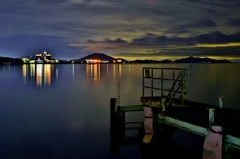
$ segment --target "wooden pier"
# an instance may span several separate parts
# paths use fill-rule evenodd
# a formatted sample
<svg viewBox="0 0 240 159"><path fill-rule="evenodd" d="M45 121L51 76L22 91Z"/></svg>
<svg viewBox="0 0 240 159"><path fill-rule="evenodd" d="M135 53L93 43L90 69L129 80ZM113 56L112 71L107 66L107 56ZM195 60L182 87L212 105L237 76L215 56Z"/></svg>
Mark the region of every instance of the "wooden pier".
<svg viewBox="0 0 240 159"><path fill-rule="evenodd" d="M136 140L140 143L150 144L154 143L155 147L159 137L158 133L162 133L165 128L171 129L171 136L177 129L182 130L202 137L204 142L202 146L203 155L209 155L207 150L208 144L213 141L208 141L210 135L218 135L222 138L221 146L215 145L217 150L212 152L216 154L216 159L230 159L235 157L240 158L240 131L238 127L240 124L240 111L227 108L224 108L222 97L219 97L219 105L215 106L196 102L187 100L187 80L186 82L187 73L187 69L171 68L153 68L145 67L142 71L143 82L142 83L143 90L140 99L142 105L128 106L122 106L118 105L119 101L115 98L110 99L111 137L111 147L117 143L120 144L126 139L125 134L126 128L127 130L126 124L133 124L140 123L139 126L128 127L128 129L137 129L139 133L138 140ZM125 120L125 113L131 112L133 111L141 111L145 113L144 120L139 116L139 121L127 122ZM217 152L220 146L221 152L222 153ZM157 145L161 145L161 140ZM114 147L111 151L114 152Z"/></svg>

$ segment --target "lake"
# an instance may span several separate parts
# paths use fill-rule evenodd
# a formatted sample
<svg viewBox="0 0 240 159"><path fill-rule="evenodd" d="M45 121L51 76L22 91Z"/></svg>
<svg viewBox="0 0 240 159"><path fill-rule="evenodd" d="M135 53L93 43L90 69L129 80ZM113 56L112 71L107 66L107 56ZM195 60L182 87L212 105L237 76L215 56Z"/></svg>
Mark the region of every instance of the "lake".
<svg viewBox="0 0 240 159"><path fill-rule="evenodd" d="M240 92L240 74L239 72L240 64L236 63L230 64L125 64L121 65L107 64L95 64L91 65L79 64L66 64L52 65L48 64L24 65L4 65L0 66L0 149L0 158L23 159L54 159L69 158L73 159L78 158L97 158L108 159L121 158L142 158L142 153L139 145L133 144L120 146L120 155L110 153L110 98L118 98L118 71L120 79L120 105L136 105L140 104L140 98L142 94L142 67L187 68L188 74L187 78L188 88L188 100L200 102L214 105L218 105L218 97L224 95L224 106L229 108L240 109L240 100L239 96ZM140 113L127 115L127 120L141 120L141 111Z"/></svg>

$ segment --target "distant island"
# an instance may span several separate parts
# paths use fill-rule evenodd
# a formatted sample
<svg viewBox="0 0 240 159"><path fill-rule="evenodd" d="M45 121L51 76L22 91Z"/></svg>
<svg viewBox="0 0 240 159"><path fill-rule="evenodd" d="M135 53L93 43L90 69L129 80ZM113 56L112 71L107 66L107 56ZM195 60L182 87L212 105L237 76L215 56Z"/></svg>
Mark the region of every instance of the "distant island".
<svg viewBox="0 0 240 159"><path fill-rule="evenodd" d="M169 60L164 60L160 61L152 60L135 60L132 62L143 63L231 63L231 61L225 60L218 60L205 57L206 58L201 58L190 56L190 57L174 60L175 61Z"/></svg>
<svg viewBox="0 0 240 159"><path fill-rule="evenodd" d="M75 63L231 63L231 61L225 60L221 60L211 59L206 57L204 58L200 58L191 56L189 57L176 60L172 61L173 60L159 60L161 61L155 60L137 60L129 61L121 58L117 58L117 59L110 56L106 55L102 53L94 53L92 54L91 54L82 58L74 60Z"/></svg>
<svg viewBox="0 0 240 159"><path fill-rule="evenodd" d="M231 63L231 61L225 60L218 60L205 57L206 58L202 58L190 56L186 58L178 59L173 61L171 60L159 60L161 61L155 60L133 60L131 61L120 58L114 58L105 54L101 53L95 53L91 54L79 59L69 60L68 61L62 60L56 60L51 58L51 54L45 52L42 54L38 54L37 53L35 57L27 58L19 58L1 57L0 55L0 64L20 64L45 63L49 63L54 64L58 63L59 64L78 63L84 64L99 63L139 63L143 64L156 63Z"/></svg>

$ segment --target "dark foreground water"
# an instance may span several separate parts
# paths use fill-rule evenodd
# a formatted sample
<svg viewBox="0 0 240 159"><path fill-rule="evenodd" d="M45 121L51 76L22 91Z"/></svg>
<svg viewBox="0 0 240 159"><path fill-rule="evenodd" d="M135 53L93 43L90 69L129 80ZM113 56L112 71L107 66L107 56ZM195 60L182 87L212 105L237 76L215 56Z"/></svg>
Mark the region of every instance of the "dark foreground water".
<svg viewBox="0 0 240 159"><path fill-rule="evenodd" d="M101 158L105 159L124 158L143 158L140 146L136 144L122 145L118 154L112 154L110 150L110 112L109 108L110 98L118 98L118 69L120 74L120 79L121 105L135 105L140 104L140 97L142 94L142 67L179 67L188 69L188 99L209 104L217 105L219 96L224 94L224 105L229 108L240 109L240 100L239 96L240 92L240 76L239 69L240 64L200 64L158 65L154 64L150 65L137 65L139 64L120 65L119 70L117 65L83 65L79 64L59 65L46 65L39 64L35 65L0 66L0 159L50 159ZM127 120L141 120L141 112L127 115Z"/></svg>

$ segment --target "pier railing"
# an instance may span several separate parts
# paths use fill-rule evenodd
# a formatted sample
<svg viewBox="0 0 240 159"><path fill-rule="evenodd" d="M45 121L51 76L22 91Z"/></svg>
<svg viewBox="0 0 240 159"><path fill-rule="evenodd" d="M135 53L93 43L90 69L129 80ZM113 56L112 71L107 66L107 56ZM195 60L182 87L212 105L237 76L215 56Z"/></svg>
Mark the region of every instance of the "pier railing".
<svg viewBox="0 0 240 159"><path fill-rule="evenodd" d="M142 94L141 101L143 104L161 106L162 101L166 102L166 105L177 106L185 106L185 102L187 99L187 80L186 82L187 74L187 69L181 68L162 68L144 67L142 70Z"/></svg>

